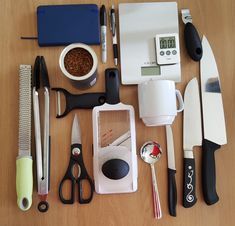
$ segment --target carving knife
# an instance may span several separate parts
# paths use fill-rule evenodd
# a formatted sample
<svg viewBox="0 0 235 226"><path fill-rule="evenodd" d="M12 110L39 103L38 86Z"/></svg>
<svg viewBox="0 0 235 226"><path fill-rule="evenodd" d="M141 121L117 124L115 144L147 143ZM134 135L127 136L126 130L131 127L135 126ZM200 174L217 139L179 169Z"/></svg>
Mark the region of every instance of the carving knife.
<svg viewBox="0 0 235 226"><path fill-rule="evenodd" d="M183 202L183 206L186 208L192 207L197 201L195 189L196 188L195 184L196 180L195 173L195 161L193 153L193 146L201 146L202 142L201 114L200 102L199 89L197 78L193 78L187 85L185 90L184 97L183 133L183 139L184 161L184 169Z"/></svg>
<svg viewBox="0 0 235 226"><path fill-rule="evenodd" d="M201 89L202 105L203 127L203 131L202 154L202 182L203 194L205 202L209 205L216 203L219 199L216 190L216 178L215 159L214 152L227 142L224 113L223 106L220 84L219 74L217 68L216 62L211 48L209 43L205 36L203 36L202 41L202 45L204 54L200 62Z"/></svg>
<svg viewBox="0 0 235 226"><path fill-rule="evenodd" d="M177 196L177 189L176 185L175 176L176 172L175 163L174 146L172 129L170 125L166 125L166 130L167 146L167 150L168 168L168 206L169 212L171 216L176 216L176 212Z"/></svg>

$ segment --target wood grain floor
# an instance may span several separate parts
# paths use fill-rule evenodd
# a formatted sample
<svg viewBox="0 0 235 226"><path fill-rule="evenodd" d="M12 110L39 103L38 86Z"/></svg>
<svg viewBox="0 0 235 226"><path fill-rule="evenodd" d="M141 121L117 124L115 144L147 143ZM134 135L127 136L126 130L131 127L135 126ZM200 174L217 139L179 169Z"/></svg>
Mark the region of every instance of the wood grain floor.
<svg viewBox="0 0 235 226"><path fill-rule="evenodd" d="M201 151L200 147L195 150L197 173L197 196L198 200L195 206L189 210L182 207L182 181L183 169L182 160L183 156L182 147L182 114L178 115L173 125L177 172L176 177L178 193L177 218L172 217L168 214L167 199L167 165L165 131L164 127L154 128L146 128L139 118L137 92L137 86L121 86L120 91L121 102L135 106L137 145L137 151L146 140L156 140L161 144L164 151L162 158L155 166L157 175L163 213L163 218L157 221L153 218L150 167L141 161L138 152L138 191L132 194L112 195L95 195L91 204L82 206L77 203L73 205L63 205L58 198L58 185L65 172L69 160L71 124L75 113L79 116L81 123L84 159L88 172L92 176L92 131L91 110L77 110L62 119L55 119L55 93L51 92L51 138L52 142L51 165L51 190L49 195L50 209L47 213L42 214L37 211L37 199L36 186L34 186L33 205L29 211L23 212L19 210L16 203L15 176L16 169L15 164L18 148L18 70L20 64L33 64L36 56L41 54L45 57L52 87L63 87L74 93L88 92L76 90L61 73L58 62L60 53L63 47L51 47L39 48L36 40L21 40L19 36L36 36L37 32L36 19L36 9L38 5L49 4L80 3L95 3L100 5L105 3L107 7L111 7L111 1L94 1L34 0L0 0L0 63L0 101L1 105L0 114L0 142L1 146L0 157L0 226L61 225L73 225L142 226L146 225L203 226L209 225L218 226L223 225L230 226L235 225L234 211L235 192L235 182L233 174L235 170L235 118L235 50L234 46L235 38L235 2L231 0L178 0L178 8L189 8L193 17L194 24L198 29L201 35L205 34L211 45L216 59L221 81L227 129L228 144L223 146L216 154L217 184L217 189L220 199L218 203L212 206L208 206L204 203L201 188ZM182 77L182 82L176 85L183 93L187 82L195 76L199 79L199 64L188 58L183 42L183 24L180 19L180 30ZM113 66L111 39L108 31L108 45L109 57L106 66L100 63L98 69L98 80L96 85L89 90L89 92L104 91L104 69ZM100 46L93 46L100 60ZM119 2L127 2L114 0L116 8Z"/></svg>

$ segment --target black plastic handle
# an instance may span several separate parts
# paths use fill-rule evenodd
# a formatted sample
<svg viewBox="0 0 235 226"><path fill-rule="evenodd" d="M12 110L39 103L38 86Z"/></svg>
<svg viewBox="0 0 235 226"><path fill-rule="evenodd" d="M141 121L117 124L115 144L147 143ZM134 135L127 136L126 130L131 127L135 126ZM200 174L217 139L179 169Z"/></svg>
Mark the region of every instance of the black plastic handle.
<svg viewBox="0 0 235 226"><path fill-rule="evenodd" d="M40 81L41 65L41 57L39 56L38 55L35 59L34 67L33 69L33 73L32 86L36 88L37 91L40 87Z"/></svg>
<svg viewBox="0 0 235 226"><path fill-rule="evenodd" d="M203 194L205 202L209 205L216 204L214 203L218 202L219 198L216 191L216 178L215 159L214 152L221 147L221 146L206 139L203 139L202 148L202 182Z"/></svg>
<svg viewBox="0 0 235 226"><path fill-rule="evenodd" d="M202 57L203 52L202 47L201 41L198 33L196 29L192 23L186 23L184 31L184 38L187 51L190 57L195 61L200 61L200 60Z"/></svg>
<svg viewBox="0 0 235 226"><path fill-rule="evenodd" d="M195 159L185 158L184 158L184 176L183 195L183 206L186 208L192 207L197 201L195 189L196 176L195 173Z"/></svg>
<svg viewBox="0 0 235 226"><path fill-rule="evenodd" d="M74 195L75 197L74 189L76 182L76 180L74 180L68 176L68 175L67 171L66 173L61 182L60 181L59 190L59 197L60 199L63 204L73 204L74 202L74 198L75 200ZM69 181L70 183L71 190L70 193L70 197L67 199L68 198L64 198L63 191L63 186L65 182L65 181Z"/></svg>
<svg viewBox="0 0 235 226"><path fill-rule="evenodd" d="M80 204L85 204L90 203L93 197L94 185L92 180L88 175L87 173L86 178L84 178L78 181L79 184L78 189L79 189L78 194L78 200ZM85 181L87 181L89 183L90 191L89 196L86 198L84 198L83 193L83 187L82 183Z"/></svg>
<svg viewBox="0 0 235 226"><path fill-rule="evenodd" d="M48 72L46 64L45 59L42 55L41 58L41 69L42 83L43 87L47 87L50 88L50 85Z"/></svg>
<svg viewBox="0 0 235 226"><path fill-rule="evenodd" d="M119 76L118 69L114 68L110 68L105 70L105 78L106 96L106 103L111 104L117 104L120 102L119 93Z"/></svg>
<svg viewBox="0 0 235 226"><path fill-rule="evenodd" d="M42 82L42 86L45 87L50 88L50 84L49 79L48 72L45 60L46 59L42 56L37 56L35 60L34 66L33 77L32 86L37 88L36 89L36 90L40 88L40 78Z"/></svg>
<svg viewBox="0 0 235 226"><path fill-rule="evenodd" d="M85 204L89 203L92 199L93 198L94 186L92 179L89 176L87 172L83 161L82 152L82 145L80 144L72 144L71 147L71 154L69 164L66 172L59 186L59 196L62 203L67 204L72 204L74 203L75 191L75 185L78 184L78 200L80 204ZM71 183L71 187L70 198L66 199L63 195L63 185L66 181L70 181ZM84 181L88 181L90 189L90 194L88 198L83 198L83 189L82 184ZM79 165L79 174L77 178L73 175L73 169L75 165ZM79 154L78 152L74 153L73 154L74 150L80 150Z"/></svg>
<svg viewBox="0 0 235 226"><path fill-rule="evenodd" d="M176 216L176 212L177 196L177 190L175 176L176 170L175 170L168 168L168 204L169 212L171 216Z"/></svg>

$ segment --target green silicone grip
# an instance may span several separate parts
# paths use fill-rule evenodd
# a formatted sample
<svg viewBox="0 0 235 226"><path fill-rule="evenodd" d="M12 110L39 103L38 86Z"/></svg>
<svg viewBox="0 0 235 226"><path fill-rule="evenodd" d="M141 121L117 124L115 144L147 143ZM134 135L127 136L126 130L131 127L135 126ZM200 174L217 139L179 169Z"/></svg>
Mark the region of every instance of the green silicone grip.
<svg viewBox="0 0 235 226"><path fill-rule="evenodd" d="M32 165L33 162L31 157L29 156L25 157L22 157L17 159L16 162L16 185L17 199L17 203L20 209L24 211L28 210L31 207L32 201L33 182Z"/></svg>

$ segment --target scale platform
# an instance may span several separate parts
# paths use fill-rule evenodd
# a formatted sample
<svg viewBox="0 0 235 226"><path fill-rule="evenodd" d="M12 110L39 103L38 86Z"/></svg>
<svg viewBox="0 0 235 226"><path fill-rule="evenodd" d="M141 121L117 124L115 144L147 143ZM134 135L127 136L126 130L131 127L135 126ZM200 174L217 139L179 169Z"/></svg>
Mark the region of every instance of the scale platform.
<svg viewBox="0 0 235 226"><path fill-rule="evenodd" d="M119 4L119 21L120 43L121 76L122 84L137 84L152 79L163 79L172 80L179 83L181 79L180 57L178 19L178 10L176 2L154 2L152 3L127 3Z"/></svg>

